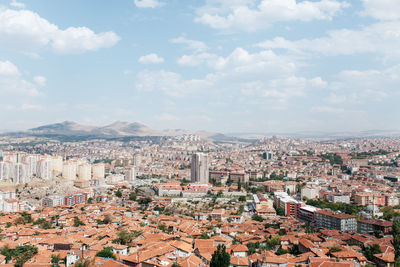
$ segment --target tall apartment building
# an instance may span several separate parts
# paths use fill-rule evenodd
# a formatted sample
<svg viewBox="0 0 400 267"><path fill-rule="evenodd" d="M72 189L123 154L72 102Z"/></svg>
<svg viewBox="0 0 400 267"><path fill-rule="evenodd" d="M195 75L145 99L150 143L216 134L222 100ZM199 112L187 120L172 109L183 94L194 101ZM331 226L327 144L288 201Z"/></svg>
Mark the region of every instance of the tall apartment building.
<svg viewBox="0 0 400 267"><path fill-rule="evenodd" d="M85 163L78 166L78 178L81 180L90 180L91 178L91 165L87 163Z"/></svg>
<svg viewBox="0 0 400 267"><path fill-rule="evenodd" d="M9 179L10 171L10 163L8 162L3 162L5 161L1 162L0 163L0 180L7 180Z"/></svg>
<svg viewBox="0 0 400 267"><path fill-rule="evenodd" d="M125 176L125 180L129 182L132 182L136 180L136 174L135 167L131 166L133 167L129 167L126 169Z"/></svg>
<svg viewBox="0 0 400 267"><path fill-rule="evenodd" d="M287 194L287 192L274 192L274 204L276 208L280 208L284 210L285 211L285 215L297 218L298 216L299 211L300 207L304 206L305 204L296 200L292 197Z"/></svg>
<svg viewBox="0 0 400 267"><path fill-rule="evenodd" d="M334 229L344 231L353 232L357 232L357 221L355 216L352 216L347 214L334 212L330 210L320 210L316 211L316 225L317 227L321 227L329 229Z"/></svg>
<svg viewBox="0 0 400 267"><path fill-rule="evenodd" d="M63 168L63 158L60 156L53 156L52 159L52 171L54 176L56 176L62 174Z"/></svg>
<svg viewBox="0 0 400 267"><path fill-rule="evenodd" d="M92 176L94 179L98 179L106 177L105 176L105 167L104 163L98 163L93 165L92 166Z"/></svg>
<svg viewBox="0 0 400 267"><path fill-rule="evenodd" d="M21 184L29 182L30 178L29 176L28 178L28 164L26 163L13 163L15 164L11 164L10 173L9 179L10 178L14 184Z"/></svg>
<svg viewBox="0 0 400 267"><path fill-rule="evenodd" d="M45 159L43 159L38 161L37 173L37 177L41 178L42 179L48 179L52 178L52 169L51 164L52 166L52 160L49 158Z"/></svg>
<svg viewBox="0 0 400 267"><path fill-rule="evenodd" d="M196 153L192 155L191 168L191 181L204 184L208 183L209 179L208 180L209 175L208 156L207 154L201 153Z"/></svg>
<svg viewBox="0 0 400 267"><path fill-rule="evenodd" d="M70 180L74 180L76 179L77 171L77 167L76 162L70 161L68 161L63 164L63 168L62 175L64 179Z"/></svg>
<svg viewBox="0 0 400 267"><path fill-rule="evenodd" d="M24 156L22 160L24 160L22 161L28 164L27 172L29 177L30 176L37 175L38 173L38 162L41 156L33 154L28 154L30 155L24 155Z"/></svg>
<svg viewBox="0 0 400 267"><path fill-rule="evenodd" d="M269 161L275 160L274 159L274 153L271 151L266 151L268 152L264 152L263 155L263 159L265 159Z"/></svg>

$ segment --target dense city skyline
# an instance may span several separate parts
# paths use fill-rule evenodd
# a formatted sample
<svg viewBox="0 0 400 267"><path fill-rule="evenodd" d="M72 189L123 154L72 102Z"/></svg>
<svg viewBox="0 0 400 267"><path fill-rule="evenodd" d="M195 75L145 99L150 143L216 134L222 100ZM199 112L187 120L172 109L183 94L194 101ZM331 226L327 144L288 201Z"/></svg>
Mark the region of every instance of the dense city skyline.
<svg viewBox="0 0 400 267"><path fill-rule="evenodd" d="M70 120L89 125L103 125L118 120L133 122L138 121L156 129L179 128L220 132L271 132L322 131L399 130L398 110L400 73L399 58L400 11L396 1L361 0L357 1L325 0L317 1L274 0L196 1L128 0L115 2L107 1L8 1L0 0L0 86L1 130L22 130L46 124Z"/></svg>

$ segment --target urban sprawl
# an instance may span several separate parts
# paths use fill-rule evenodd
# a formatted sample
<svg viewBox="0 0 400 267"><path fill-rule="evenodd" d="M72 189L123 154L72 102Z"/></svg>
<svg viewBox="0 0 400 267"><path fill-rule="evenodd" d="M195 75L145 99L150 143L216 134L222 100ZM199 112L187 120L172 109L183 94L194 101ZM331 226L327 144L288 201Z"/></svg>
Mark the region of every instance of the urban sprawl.
<svg viewBox="0 0 400 267"><path fill-rule="evenodd" d="M0 136L0 266L120 266L159 267L245 266L254 267L280 266L291 267L306 266L317 267L396 266L395 259L400 252L400 223L397 218L400 214L400 138L304 139L275 137L227 142L212 142L195 135L129 140L100 139L65 141L50 137Z"/></svg>

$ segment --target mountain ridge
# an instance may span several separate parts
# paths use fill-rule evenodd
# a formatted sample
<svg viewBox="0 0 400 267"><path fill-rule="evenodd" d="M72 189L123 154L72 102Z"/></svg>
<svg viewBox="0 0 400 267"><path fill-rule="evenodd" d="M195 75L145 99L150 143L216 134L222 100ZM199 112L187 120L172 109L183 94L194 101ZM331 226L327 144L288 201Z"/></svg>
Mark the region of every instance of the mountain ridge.
<svg viewBox="0 0 400 267"><path fill-rule="evenodd" d="M134 137L169 137L193 134L197 135L204 139L208 139L216 141L220 141L224 140L227 141L237 139L218 133L203 131L192 131L180 129L176 129L156 130L151 128L140 122L136 122L116 121L110 124L103 126L95 126L85 125L72 121L63 121L63 122L48 124L29 129L25 131L13 132L8 134L30 135L39 136L65 136L88 137L111 138Z"/></svg>

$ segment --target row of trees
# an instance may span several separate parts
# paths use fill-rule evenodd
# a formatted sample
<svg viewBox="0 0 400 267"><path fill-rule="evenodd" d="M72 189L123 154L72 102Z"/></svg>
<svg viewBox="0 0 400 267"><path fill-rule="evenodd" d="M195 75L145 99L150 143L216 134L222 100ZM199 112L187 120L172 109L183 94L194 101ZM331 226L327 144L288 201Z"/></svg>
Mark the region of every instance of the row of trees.
<svg viewBox="0 0 400 267"><path fill-rule="evenodd" d="M38 253L38 248L32 245L29 245L19 246L14 249L11 249L7 244L0 249L0 254L4 255L5 256L5 260L8 261L13 260L14 264L14 266L18 267L22 267L24 263L30 259L35 255Z"/></svg>
<svg viewBox="0 0 400 267"><path fill-rule="evenodd" d="M323 209L328 208L335 211L340 211L344 213L355 215L356 215L364 208L353 204L348 204L340 202L335 203L324 200L313 200L311 199L306 201L307 205L309 205L317 207Z"/></svg>

